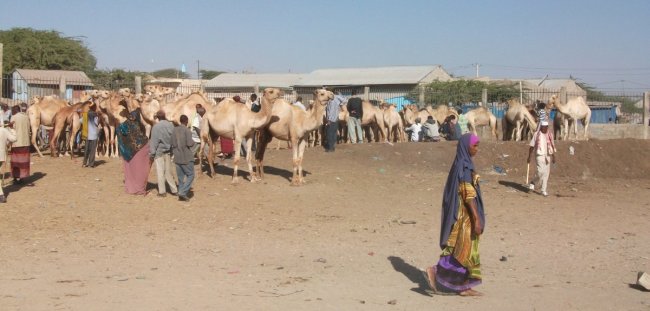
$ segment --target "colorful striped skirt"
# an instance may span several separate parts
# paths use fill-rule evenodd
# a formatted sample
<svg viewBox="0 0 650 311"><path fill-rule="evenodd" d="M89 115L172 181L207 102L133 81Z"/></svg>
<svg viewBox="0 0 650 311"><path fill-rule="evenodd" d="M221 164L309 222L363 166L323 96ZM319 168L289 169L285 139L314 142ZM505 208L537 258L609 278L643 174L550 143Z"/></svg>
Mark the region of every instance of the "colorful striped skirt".
<svg viewBox="0 0 650 311"><path fill-rule="evenodd" d="M22 147L12 147L11 152L11 170L13 178L27 178L30 174L30 146L26 146Z"/></svg>

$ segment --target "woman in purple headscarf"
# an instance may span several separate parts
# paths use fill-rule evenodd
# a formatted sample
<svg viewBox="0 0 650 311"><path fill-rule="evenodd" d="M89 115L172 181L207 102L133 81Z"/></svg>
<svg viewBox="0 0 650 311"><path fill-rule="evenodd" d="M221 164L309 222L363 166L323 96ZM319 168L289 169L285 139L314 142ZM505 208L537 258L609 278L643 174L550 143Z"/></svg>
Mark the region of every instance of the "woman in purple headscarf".
<svg viewBox="0 0 650 311"><path fill-rule="evenodd" d="M426 268L425 275L429 285L434 292L449 293L455 293L464 296L482 296L480 292L472 289L481 283L481 278L479 252L479 238L483 231L485 224L483 205L479 183L479 177L475 171L472 159L478 152L479 138L473 134L469 133L461 136L457 146L457 154L449 173L443 196L440 244L442 251L437 265Z"/></svg>

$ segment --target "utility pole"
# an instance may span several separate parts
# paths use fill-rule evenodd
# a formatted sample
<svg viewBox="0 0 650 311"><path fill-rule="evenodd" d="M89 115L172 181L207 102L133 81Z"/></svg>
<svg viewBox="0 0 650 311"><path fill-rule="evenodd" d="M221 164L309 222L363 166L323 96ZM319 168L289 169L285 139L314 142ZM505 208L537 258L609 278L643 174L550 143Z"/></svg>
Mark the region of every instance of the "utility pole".
<svg viewBox="0 0 650 311"><path fill-rule="evenodd" d="M3 82L4 84L3 75L3 45L4 44L0 43L0 98L2 97L3 93ZM8 97L10 97L9 95Z"/></svg>
<svg viewBox="0 0 650 311"><path fill-rule="evenodd" d="M200 60L197 60L197 77L200 81L201 80L200 71Z"/></svg>

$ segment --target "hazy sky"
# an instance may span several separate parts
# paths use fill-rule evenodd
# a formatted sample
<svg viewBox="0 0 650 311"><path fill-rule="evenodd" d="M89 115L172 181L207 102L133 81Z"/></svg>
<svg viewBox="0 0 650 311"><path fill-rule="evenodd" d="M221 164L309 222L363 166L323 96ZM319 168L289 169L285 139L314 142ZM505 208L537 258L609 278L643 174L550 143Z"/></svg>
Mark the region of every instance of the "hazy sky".
<svg viewBox="0 0 650 311"><path fill-rule="evenodd" d="M196 77L197 59L203 69L239 72L244 70L261 73L276 72L307 72L320 68L439 64L456 76L474 76L476 69L473 64L480 63L480 75L495 78L540 78L548 74L550 78L566 78L571 75L602 89L650 89L650 0L603 1L432 1L336 0L318 1L296 0L255 1L249 0L217 1L200 0L172 1L117 0L107 1L43 1L4 1L0 6L0 29L6 30L15 27L29 27L41 30L57 30L68 36L81 36L97 58L99 69L116 68L147 71L173 67L178 69L184 62L189 73Z"/></svg>

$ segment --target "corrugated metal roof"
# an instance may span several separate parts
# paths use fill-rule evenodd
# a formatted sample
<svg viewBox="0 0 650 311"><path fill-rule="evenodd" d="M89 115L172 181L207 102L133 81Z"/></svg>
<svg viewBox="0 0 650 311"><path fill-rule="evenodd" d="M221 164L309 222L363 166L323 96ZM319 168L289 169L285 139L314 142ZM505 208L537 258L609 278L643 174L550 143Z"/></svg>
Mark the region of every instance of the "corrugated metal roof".
<svg viewBox="0 0 650 311"><path fill-rule="evenodd" d="M146 81L146 84L173 84L175 83L182 87L198 87L202 85L202 84L205 85L209 80L192 79L168 78L157 78Z"/></svg>
<svg viewBox="0 0 650 311"><path fill-rule="evenodd" d="M522 81L535 87L540 87L546 89L554 90L558 90L563 87L571 87L575 86L575 81L568 79L547 79L542 82L542 79L527 79ZM541 81L541 86L540 84Z"/></svg>
<svg viewBox="0 0 650 311"><path fill-rule="evenodd" d="M435 66L397 66L385 67L353 68L323 69L316 70L305 76L300 83L295 86L318 86L357 85L380 85L403 84L417 84L435 70L442 67L434 65Z"/></svg>
<svg viewBox="0 0 650 311"><path fill-rule="evenodd" d="M267 87L290 88L301 80L304 74L296 74L292 73L282 74L247 74L223 73L212 79L205 84L205 88L227 88L248 87L252 88L258 86L262 88Z"/></svg>
<svg viewBox="0 0 650 311"><path fill-rule="evenodd" d="M80 71L51 70L19 69L14 70L29 84L58 85L61 77L64 77L67 85L74 85L93 86L92 82L84 72Z"/></svg>

